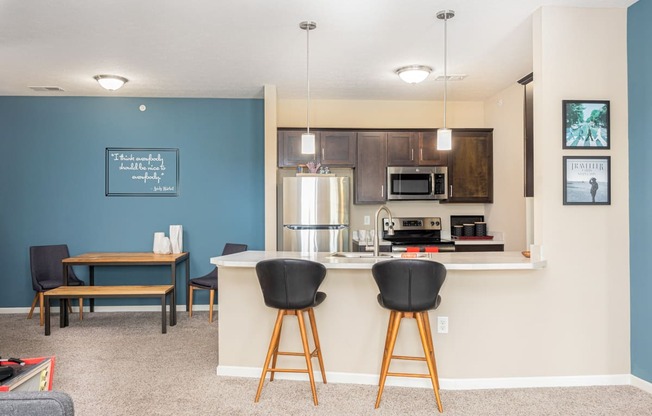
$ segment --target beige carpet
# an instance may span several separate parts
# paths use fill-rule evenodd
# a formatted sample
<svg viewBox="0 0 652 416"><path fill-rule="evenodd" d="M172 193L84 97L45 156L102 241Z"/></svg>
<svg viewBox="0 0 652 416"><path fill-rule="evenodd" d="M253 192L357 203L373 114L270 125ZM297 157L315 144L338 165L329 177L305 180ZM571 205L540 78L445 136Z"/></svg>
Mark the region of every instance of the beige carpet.
<svg viewBox="0 0 652 416"><path fill-rule="evenodd" d="M259 404L252 403L258 382L254 379L218 377L215 373L217 362L217 323L208 324L207 312L199 312L191 319L179 312L177 326L168 328L168 335L160 334L160 313L104 313L86 314L83 323L73 314L69 328L58 328L58 315L53 316L52 336L45 337L37 319L26 320L26 315L0 315L0 357L29 357L55 355L57 359L55 368L54 387L70 394L74 400L76 413L81 416L199 415L431 415L437 413L432 390L386 387L380 409L374 410L376 387L370 386L317 383L319 407L313 406L308 383L282 380L266 383ZM445 415L513 415L652 416L652 395L630 386L523 389L459 391L441 391Z"/></svg>

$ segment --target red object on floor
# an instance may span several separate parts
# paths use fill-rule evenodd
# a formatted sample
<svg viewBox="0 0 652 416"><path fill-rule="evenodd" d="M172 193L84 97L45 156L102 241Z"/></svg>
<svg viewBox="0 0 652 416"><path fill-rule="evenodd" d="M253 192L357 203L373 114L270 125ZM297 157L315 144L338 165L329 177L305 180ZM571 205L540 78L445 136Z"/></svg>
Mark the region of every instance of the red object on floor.
<svg viewBox="0 0 652 416"><path fill-rule="evenodd" d="M425 247L425 252L434 253L435 253L439 252L439 248L437 247Z"/></svg>
<svg viewBox="0 0 652 416"><path fill-rule="evenodd" d="M406 250L408 252L420 252L420 248L418 247L407 247Z"/></svg>

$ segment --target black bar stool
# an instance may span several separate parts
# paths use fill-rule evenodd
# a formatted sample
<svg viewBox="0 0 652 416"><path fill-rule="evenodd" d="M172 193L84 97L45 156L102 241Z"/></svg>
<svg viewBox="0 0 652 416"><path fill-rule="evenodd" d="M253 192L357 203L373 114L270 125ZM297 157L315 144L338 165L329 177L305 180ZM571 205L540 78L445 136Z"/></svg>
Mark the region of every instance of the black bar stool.
<svg viewBox="0 0 652 416"><path fill-rule="evenodd" d="M439 306L441 299L439 292L445 280L446 270L442 264L434 261L414 259L396 259L377 263L372 266L372 273L381 293L377 297L379 303L382 307L391 310L390 314L379 383L379 388L375 408L379 406L387 376L419 377L430 378L432 383L439 412L443 412L439 391L439 383L428 311L435 309ZM417 357L393 355L394 348L400 324L402 318L412 318L416 320L425 357ZM389 372L390 363L392 359L426 361L430 374L396 373Z"/></svg>
<svg viewBox="0 0 652 416"><path fill-rule="evenodd" d="M258 403L266 375L271 372L270 381L273 381L275 372L287 372L308 373L313 397L314 405L318 404L311 359L317 356L323 383L327 383L325 373L313 308L321 304L326 297L325 293L317 291L326 274L326 269L321 263L299 259L272 259L259 262L256 266L256 271L263 295L265 304L269 307L278 309L277 319L274 327L255 399ZM283 319L287 315L295 315L298 320L303 348L303 352L282 352L278 350ZM307 364L307 370L299 369L276 369L277 355L304 356ZM315 346L315 350L310 353L303 313L308 313ZM272 363L270 368L270 359Z"/></svg>

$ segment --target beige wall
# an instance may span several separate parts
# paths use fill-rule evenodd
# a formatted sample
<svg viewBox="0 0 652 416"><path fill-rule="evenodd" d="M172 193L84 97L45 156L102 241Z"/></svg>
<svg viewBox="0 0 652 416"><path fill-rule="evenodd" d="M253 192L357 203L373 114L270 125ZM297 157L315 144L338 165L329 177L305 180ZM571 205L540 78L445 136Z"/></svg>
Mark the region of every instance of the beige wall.
<svg viewBox="0 0 652 416"><path fill-rule="evenodd" d="M521 251L526 249L524 179L524 86L514 82L514 84L484 102L486 125L494 128L493 143L494 165L494 203L485 205L485 219L492 229L504 232L506 237L505 246L505 251Z"/></svg>
<svg viewBox="0 0 652 416"><path fill-rule="evenodd" d="M449 334L434 334L441 378L522 377L630 374L628 204L628 184L627 126L626 9L601 9L544 7L535 13L533 42L535 153L534 241L542 246L549 265L545 270L528 272L451 272L442 292L443 302L435 315L449 316ZM522 175L522 156L517 156L516 120L509 120L509 113L518 111L518 87L511 87L483 103L462 103L451 105L451 127L495 127L496 181ZM318 127L432 127L437 125L437 103L339 102L315 102L311 125ZM562 150L561 145L561 103L562 99L607 99L611 101L611 149L600 151ZM562 206L562 155L610 155L612 159L611 181L614 185L609 206ZM516 193L503 194L503 190L496 186L498 201L486 210L493 221L508 228L511 217L522 218L521 185ZM278 103L278 127L304 126L305 111L300 102L282 101ZM373 207L355 206L352 220L353 228L357 228L362 214L373 212ZM400 213L422 209L412 204L391 206ZM440 206L427 204L422 207L444 217ZM468 206L460 204L459 208L471 211L485 209L484 205ZM492 107L502 97L504 108ZM331 304L340 301L329 297ZM265 179L276 181L276 176Z"/></svg>
<svg viewBox="0 0 652 416"><path fill-rule="evenodd" d="M544 7L534 15L534 116L535 160L534 235L535 243L543 245L549 266L532 285L536 290L528 307L532 331L524 336L538 337L540 345L532 345L537 351L536 356L546 362L557 374L599 374L630 373L629 310L628 173L626 9L600 9ZM563 99L606 99L611 101L611 150L596 151L562 150L562 136L561 103ZM562 159L563 155L611 155L611 175L611 206L562 206Z"/></svg>
<svg viewBox="0 0 652 416"><path fill-rule="evenodd" d="M389 101L311 100L311 127L336 128L436 128L443 125L443 102L435 101ZM483 102L452 102L448 101L447 106L447 127L484 127ZM278 100L278 127L306 127L306 100Z"/></svg>
<svg viewBox="0 0 652 416"><path fill-rule="evenodd" d="M264 171L265 181L264 188L265 218L275 218L277 209L276 202L277 189L275 180L276 176L277 142L277 122L276 87L271 85L264 86L264 99L265 145L264 156L265 164ZM265 250L275 250L276 246L276 223L273 221L265 221Z"/></svg>

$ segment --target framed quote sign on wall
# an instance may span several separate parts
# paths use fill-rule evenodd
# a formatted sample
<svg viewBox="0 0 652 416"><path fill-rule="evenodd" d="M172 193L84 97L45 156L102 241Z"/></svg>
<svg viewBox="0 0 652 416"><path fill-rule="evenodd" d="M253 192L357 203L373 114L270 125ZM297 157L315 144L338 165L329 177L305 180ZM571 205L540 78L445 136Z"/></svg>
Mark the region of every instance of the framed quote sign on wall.
<svg viewBox="0 0 652 416"><path fill-rule="evenodd" d="M179 172L179 150L170 148L106 148L105 155L105 196L178 196Z"/></svg>

